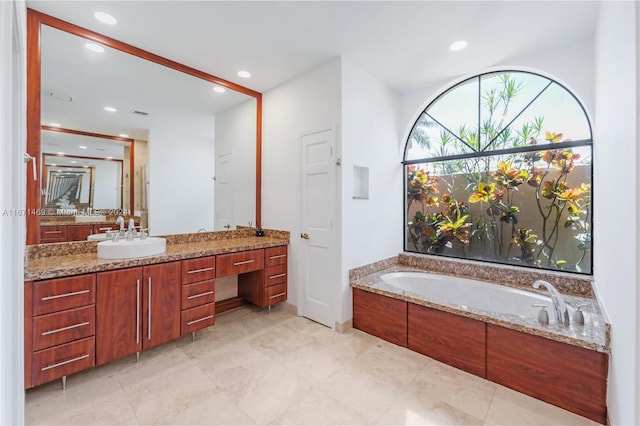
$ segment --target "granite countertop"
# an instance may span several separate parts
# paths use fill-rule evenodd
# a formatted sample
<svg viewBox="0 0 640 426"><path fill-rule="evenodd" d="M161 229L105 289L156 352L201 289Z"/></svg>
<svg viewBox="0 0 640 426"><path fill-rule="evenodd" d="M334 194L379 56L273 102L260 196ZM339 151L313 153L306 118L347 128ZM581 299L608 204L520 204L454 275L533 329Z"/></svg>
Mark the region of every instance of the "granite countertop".
<svg viewBox="0 0 640 426"><path fill-rule="evenodd" d="M286 245L289 241L289 233L281 231L267 231L264 237L251 236L255 231L241 231L226 231L226 238L218 238L225 233L184 234L180 236L167 236L167 244L165 253L158 255L132 259L98 259L97 254L97 242L88 241L65 243L44 244L26 247L24 281L47 279L133 267L186 259Z"/></svg>
<svg viewBox="0 0 640 426"><path fill-rule="evenodd" d="M386 273L393 272L431 272L426 270L390 262L384 268L365 276L351 279L349 283L352 287L420 305L516 330L599 352L610 353L610 325L607 324L596 299L577 296L563 295L566 302L573 306L585 305L582 310L585 316L585 326L574 325L567 326L560 324L539 325L537 318L526 318L522 316L505 314L474 309L460 305L450 305L437 302L416 294L396 288L382 281L381 276Z"/></svg>

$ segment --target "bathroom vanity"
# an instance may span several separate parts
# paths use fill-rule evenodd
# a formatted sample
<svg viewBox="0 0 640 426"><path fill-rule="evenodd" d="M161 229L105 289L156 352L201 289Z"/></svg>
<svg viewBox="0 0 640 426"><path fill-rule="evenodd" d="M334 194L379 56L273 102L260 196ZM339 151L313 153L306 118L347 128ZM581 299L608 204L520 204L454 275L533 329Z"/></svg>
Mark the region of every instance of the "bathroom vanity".
<svg viewBox="0 0 640 426"><path fill-rule="evenodd" d="M287 246L289 236L287 232L267 231L265 237L254 237L255 230L246 230L167 236L167 251L163 255L129 259L98 259L95 241L27 246L24 289L25 335L25 387L29 388L60 378L65 382L67 375L120 358L160 345L214 324L216 314L248 303L268 308L287 299ZM238 297L215 302L215 278L238 275Z"/></svg>

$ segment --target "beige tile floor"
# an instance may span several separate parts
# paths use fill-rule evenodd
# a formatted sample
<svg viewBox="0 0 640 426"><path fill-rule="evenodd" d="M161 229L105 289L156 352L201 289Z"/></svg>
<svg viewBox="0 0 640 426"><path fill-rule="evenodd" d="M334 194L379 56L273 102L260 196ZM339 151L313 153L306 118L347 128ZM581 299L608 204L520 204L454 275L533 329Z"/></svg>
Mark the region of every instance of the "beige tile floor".
<svg viewBox="0 0 640 426"><path fill-rule="evenodd" d="M217 316L215 326L198 332L194 343L189 336L142 353L139 362L133 356L68 377L67 390L62 390L60 380L26 392L26 424L105 425L169 424L174 425L410 425L596 425L589 420L435 361L356 330L341 334L297 315L291 306L282 303L270 312L248 307Z"/></svg>

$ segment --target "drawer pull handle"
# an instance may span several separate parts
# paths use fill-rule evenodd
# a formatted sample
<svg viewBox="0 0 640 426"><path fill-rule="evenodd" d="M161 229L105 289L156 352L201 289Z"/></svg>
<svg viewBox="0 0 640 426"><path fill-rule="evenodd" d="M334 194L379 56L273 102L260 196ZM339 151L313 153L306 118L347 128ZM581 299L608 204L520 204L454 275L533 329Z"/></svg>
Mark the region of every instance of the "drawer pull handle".
<svg viewBox="0 0 640 426"><path fill-rule="evenodd" d="M84 322L80 323L61 328L48 331L40 333L43 337L44 336L72 329L88 325L91 323L89 322Z"/></svg>
<svg viewBox="0 0 640 426"><path fill-rule="evenodd" d="M195 270L191 270L186 273L189 274L204 272L209 271L215 270L214 269L214 267L206 267L208 268L204 268Z"/></svg>
<svg viewBox="0 0 640 426"><path fill-rule="evenodd" d="M252 259L248 260L239 262L236 262L232 265L235 266L239 266L241 265L253 263L255 260L256 259Z"/></svg>
<svg viewBox="0 0 640 426"><path fill-rule="evenodd" d="M281 258L286 257L286 254L282 254L280 255L276 255L272 256L271 255L269 259L271 260Z"/></svg>
<svg viewBox="0 0 640 426"><path fill-rule="evenodd" d="M97 229L100 231L105 231L112 230L112 227L102 227Z"/></svg>
<svg viewBox="0 0 640 426"><path fill-rule="evenodd" d="M275 279L283 277L287 275L286 273L281 273L283 274L278 274L273 276L269 276L269 279Z"/></svg>
<svg viewBox="0 0 640 426"><path fill-rule="evenodd" d="M195 320L191 321L187 323L187 326L193 325L193 324L207 320L213 318L213 315L208 315L208 316Z"/></svg>
<svg viewBox="0 0 640 426"><path fill-rule="evenodd" d="M91 291L87 289L88 290L85 290L74 292L57 295L44 297L40 300L45 301L46 301L59 298L74 296L76 295L88 293Z"/></svg>
<svg viewBox="0 0 640 426"><path fill-rule="evenodd" d="M56 230L58 231L44 231L45 234L60 234L63 232L60 230Z"/></svg>
<svg viewBox="0 0 640 426"><path fill-rule="evenodd" d="M206 292L190 296L187 297L188 301L189 300L205 296L209 295L214 293L214 291L208 291Z"/></svg>
<svg viewBox="0 0 640 426"><path fill-rule="evenodd" d="M44 371L52 369L61 366L75 362L76 362L89 357L89 354L84 354L78 357L47 366L42 368L41 371Z"/></svg>
<svg viewBox="0 0 640 426"><path fill-rule="evenodd" d="M272 296L270 296L270 299L272 299L280 297L286 295L286 292L283 292Z"/></svg>

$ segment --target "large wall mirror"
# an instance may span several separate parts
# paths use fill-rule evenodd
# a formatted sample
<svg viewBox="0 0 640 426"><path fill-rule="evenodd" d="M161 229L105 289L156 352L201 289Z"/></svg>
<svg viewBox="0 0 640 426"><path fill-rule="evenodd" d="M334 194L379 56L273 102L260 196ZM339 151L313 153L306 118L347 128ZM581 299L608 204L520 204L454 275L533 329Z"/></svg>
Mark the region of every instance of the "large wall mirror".
<svg viewBox="0 0 640 426"><path fill-rule="evenodd" d="M261 94L246 88L30 9L28 13L28 135L27 150L36 159L40 173L35 177L29 172L27 182L27 209L38 214L27 215L27 244L38 243L42 214L82 214L93 209L120 211L141 217L151 234L160 235L231 229L238 225L260 226L261 138Z"/></svg>

